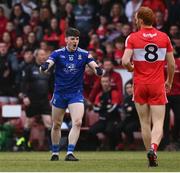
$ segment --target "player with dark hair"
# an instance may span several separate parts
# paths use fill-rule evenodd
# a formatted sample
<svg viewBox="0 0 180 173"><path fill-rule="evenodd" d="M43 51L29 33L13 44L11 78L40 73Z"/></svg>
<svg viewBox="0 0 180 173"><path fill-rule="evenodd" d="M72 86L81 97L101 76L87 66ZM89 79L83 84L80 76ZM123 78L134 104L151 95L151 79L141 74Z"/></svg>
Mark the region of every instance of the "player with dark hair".
<svg viewBox="0 0 180 173"><path fill-rule="evenodd" d="M165 114L165 104L167 103L166 92L169 92L171 88L173 80L175 64L173 54L173 49L170 41L168 37L165 33L159 31L152 26L154 21L154 13L150 8L146 7L141 7L135 16L136 23L139 29L139 31L131 34L127 37L125 46L126 48L122 60L123 65L131 72L134 71L133 79L134 87L134 99L136 107L139 117L140 121L143 140L147 151L147 155L149 162L149 166L158 166L157 161L157 149L162 137L163 133L163 126ZM167 62L167 78L165 82L164 71L165 59ZM133 65L130 59L133 55ZM152 124L152 130L151 127L151 122Z"/></svg>
<svg viewBox="0 0 180 173"><path fill-rule="evenodd" d="M66 109L68 108L71 116L72 122L72 127L69 133L68 139L68 143L67 154L65 160L68 161L79 161L73 154L74 149L80 134L80 130L84 113L84 108L83 85L83 76L86 64L93 70L96 75L101 76L104 74L103 70L97 65L92 56L89 52L78 47L80 34L79 30L73 28L69 28L66 32L65 43L66 41L66 47L53 51L46 62L40 66L40 70L46 72L55 64L55 87L53 97L51 102L52 104L52 115L53 125L51 134L52 140L52 154L51 161L59 160L59 153L60 149L59 147L59 143L61 136L61 126Z"/></svg>

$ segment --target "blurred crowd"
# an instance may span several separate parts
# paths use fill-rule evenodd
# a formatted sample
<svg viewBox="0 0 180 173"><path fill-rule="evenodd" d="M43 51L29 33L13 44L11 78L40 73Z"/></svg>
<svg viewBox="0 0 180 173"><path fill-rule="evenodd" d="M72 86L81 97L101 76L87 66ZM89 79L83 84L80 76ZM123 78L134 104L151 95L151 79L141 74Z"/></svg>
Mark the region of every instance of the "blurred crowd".
<svg viewBox="0 0 180 173"><path fill-rule="evenodd" d="M49 77L44 79L42 76L35 77L38 73L36 67L45 62L52 51L65 46L65 32L68 27L75 27L80 30L81 34L79 47L86 49L90 52L98 63L103 66L106 71L105 77L97 78L87 66L84 77L84 91L86 112L85 113L83 126L88 127L88 141L92 141L92 145L96 149L108 145L108 149L119 150L124 149L125 142L129 145L129 149L136 149L133 133L140 129L137 113L132 98L132 81L130 80L123 86L123 76L116 71L122 69L121 60L124 50L126 37L132 32L137 31L134 18L135 12L142 6L147 6L153 9L155 16L155 23L154 27L168 34L173 44L176 64L176 71L172 90L168 97L164 131L164 137L162 143L162 149L172 150L180 149L180 128L178 124L180 123L180 9L180 0L0 0L0 106L7 104L21 104L25 111L35 97L43 99L47 97L50 99L52 95L53 85L53 70ZM10 122L15 128L16 133L20 129L25 127L24 122L22 119L11 122L0 115L0 133L2 133L4 125ZM46 80L46 83L42 85L41 80ZM21 134L15 133L16 137ZM174 118L172 123L172 113ZM27 89L31 86L31 90Z"/></svg>

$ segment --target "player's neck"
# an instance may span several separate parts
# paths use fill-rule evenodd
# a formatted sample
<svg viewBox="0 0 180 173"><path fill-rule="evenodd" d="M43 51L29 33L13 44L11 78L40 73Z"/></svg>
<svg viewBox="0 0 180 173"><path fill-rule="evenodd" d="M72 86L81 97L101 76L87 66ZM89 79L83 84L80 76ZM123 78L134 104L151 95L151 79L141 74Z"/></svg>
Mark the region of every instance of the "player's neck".
<svg viewBox="0 0 180 173"><path fill-rule="evenodd" d="M67 45L66 48L69 53L70 52L75 52L77 50L70 49Z"/></svg>
<svg viewBox="0 0 180 173"><path fill-rule="evenodd" d="M142 24L140 28L143 29L150 29L154 27L151 25L144 25Z"/></svg>

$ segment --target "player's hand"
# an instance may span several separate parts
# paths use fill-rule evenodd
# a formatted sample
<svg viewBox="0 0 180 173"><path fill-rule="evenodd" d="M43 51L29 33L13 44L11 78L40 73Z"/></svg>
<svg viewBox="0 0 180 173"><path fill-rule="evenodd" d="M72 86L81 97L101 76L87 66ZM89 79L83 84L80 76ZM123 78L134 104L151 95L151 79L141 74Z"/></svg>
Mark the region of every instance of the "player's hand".
<svg viewBox="0 0 180 173"><path fill-rule="evenodd" d="M46 62L42 64L39 69L40 69L40 72L47 72L49 68L49 62Z"/></svg>
<svg viewBox="0 0 180 173"><path fill-rule="evenodd" d="M134 64L130 64L132 65L127 68L128 72L133 72L134 70Z"/></svg>
<svg viewBox="0 0 180 173"><path fill-rule="evenodd" d="M105 72L105 70L100 67L95 67L96 71L96 74L99 76L104 76Z"/></svg>
<svg viewBox="0 0 180 173"><path fill-rule="evenodd" d="M169 81L166 81L165 84L165 88L167 93L169 93L171 89L172 85Z"/></svg>

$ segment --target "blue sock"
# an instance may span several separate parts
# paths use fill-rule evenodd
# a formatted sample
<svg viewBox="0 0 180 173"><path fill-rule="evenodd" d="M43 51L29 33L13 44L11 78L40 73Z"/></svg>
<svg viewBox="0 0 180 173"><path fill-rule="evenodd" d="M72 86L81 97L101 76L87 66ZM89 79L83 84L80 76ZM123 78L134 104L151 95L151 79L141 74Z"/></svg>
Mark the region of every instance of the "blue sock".
<svg viewBox="0 0 180 173"><path fill-rule="evenodd" d="M59 144L56 144L52 145L52 154L59 154L60 148Z"/></svg>
<svg viewBox="0 0 180 173"><path fill-rule="evenodd" d="M68 147L67 151L67 155L70 154L72 154L74 152L75 146L74 144L69 144Z"/></svg>

